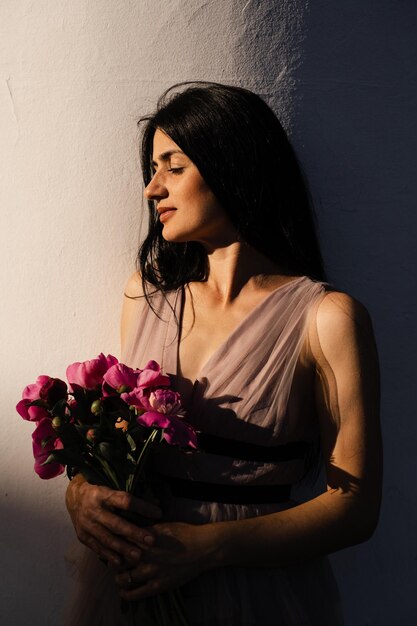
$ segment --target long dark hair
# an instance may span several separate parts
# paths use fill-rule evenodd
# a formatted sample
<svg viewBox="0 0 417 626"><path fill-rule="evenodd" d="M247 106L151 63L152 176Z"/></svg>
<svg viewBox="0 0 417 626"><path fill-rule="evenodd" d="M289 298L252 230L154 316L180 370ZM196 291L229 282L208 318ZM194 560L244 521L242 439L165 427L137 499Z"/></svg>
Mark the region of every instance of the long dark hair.
<svg viewBox="0 0 417 626"><path fill-rule="evenodd" d="M308 190L294 152L285 132L275 114L259 96L245 89L216 83L194 82L175 85L166 91L158 101L156 112L141 119L138 123L143 130L142 138L141 159L144 184L148 185L152 177L153 138L157 127L165 132L193 162L227 214L243 240L277 264L282 272L294 275L305 275L317 280L324 280L325 276ZM207 254L199 242L176 243L165 241L153 201L149 201L149 228L138 254L138 266L141 273L146 295L149 283L163 292L175 289L191 281L203 281L207 276Z"/></svg>

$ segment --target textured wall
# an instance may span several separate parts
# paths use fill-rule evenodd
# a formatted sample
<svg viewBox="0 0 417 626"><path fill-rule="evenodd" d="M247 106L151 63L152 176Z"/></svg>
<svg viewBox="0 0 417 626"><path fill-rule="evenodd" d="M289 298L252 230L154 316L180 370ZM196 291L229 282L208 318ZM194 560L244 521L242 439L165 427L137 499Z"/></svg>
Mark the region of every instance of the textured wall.
<svg viewBox="0 0 417 626"><path fill-rule="evenodd" d="M414 1L384 2L312 2L304 24L303 63L295 75L299 105L293 120L297 143L318 204L324 249L331 279L364 302L372 314L380 353L382 376L382 419L385 450L385 478L383 506L379 528L371 542L336 555L335 560L350 625L413 625L417 617L417 538L416 444L417 440L416 395L417 239L416 183L417 163L417 5Z"/></svg>
<svg viewBox="0 0 417 626"><path fill-rule="evenodd" d="M386 439L386 493L380 529L370 543L335 556L350 626L410 624L417 611L413 589L416 578L416 488L413 482L416 439L414 367L416 298L415 227L414 197L417 93L415 78L417 9L414 2L335 3L291 1L106 0L4 0L0 5L0 165L2 171L0 229L2 302L1 313L1 380L0 535L3 585L0 590L0 617L15 625L56 626L69 579L61 556L73 538L63 505L66 478L43 483L32 472L29 425L19 421L13 410L23 385L42 373L63 375L67 362L91 357L101 350L118 353L118 320L123 282L131 270L138 238L141 189L137 163L137 118L153 106L156 96L173 82L196 78L243 84L263 94L279 113L291 133L318 204L322 235L331 279L364 301L373 315L380 345L385 387L383 416Z"/></svg>

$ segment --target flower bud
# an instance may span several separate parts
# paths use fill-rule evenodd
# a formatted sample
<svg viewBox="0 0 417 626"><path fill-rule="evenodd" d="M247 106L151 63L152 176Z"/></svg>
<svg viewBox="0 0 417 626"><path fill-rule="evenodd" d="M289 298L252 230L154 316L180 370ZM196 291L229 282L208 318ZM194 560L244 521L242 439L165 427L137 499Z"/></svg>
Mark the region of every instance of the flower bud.
<svg viewBox="0 0 417 626"><path fill-rule="evenodd" d="M52 426L55 430L59 430L60 429L62 425L62 421L61 417L57 416L56 416L52 418Z"/></svg>
<svg viewBox="0 0 417 626"><path fill-rule="evenodd" d="M102 413L103 409L103 405L101 400L99 399L93 402L91 406L91 412L96 416Z"/></svg>
<svg viewBox="0 0 417 626"><path fill-rule="evenodd" d="M93 428L91 428L87 431L86 435L86 439L90 442L93 443L95 440L97 436L97 429Z"/></svg>

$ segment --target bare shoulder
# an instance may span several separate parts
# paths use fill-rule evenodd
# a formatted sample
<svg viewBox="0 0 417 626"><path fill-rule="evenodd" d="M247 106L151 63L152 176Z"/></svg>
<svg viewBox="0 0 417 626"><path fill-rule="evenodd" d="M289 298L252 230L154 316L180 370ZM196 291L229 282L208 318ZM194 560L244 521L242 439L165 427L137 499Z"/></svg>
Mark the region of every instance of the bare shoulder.
<svg viewBox="0 0 417 626"><path fill-rule="evenodd" d="M143 290L141 276L139 272L134 272L128 279L123 294L123 300L121 316L121 347L123 352L131 329L137 321L138 317L142 312L146 305L146 301Z"/></svg>
<svg viewBox="0 0 417 626"><path fill-rule="evenodd" d="M371 319L369 313L363 304L348 294L338 291L328 291L324 295L310 321L309 332L310 346L314 360L320 363L323 359L328 360L334 358L342 357L348 351L361 351L370 347L374 348L374 337Z"/></svg>
<svg viewBox="0 0 417 626"><path fill-rule="evenodd" d="M136 271L130 275L127 281L124 291L124 296L129 299L130 298L138 298L143 296L143 292L142 279L140 272Z"/></svg>
<svg viewBox="0 0 417 626"><path fill-rule="evenodd" d="M319 333L336 332L343 329L348 330L359 329L368 330L372 328L371 318L365 306L360 302L346 293L338 291L327 291L323 297L317 309L316 323Z"/></svg>

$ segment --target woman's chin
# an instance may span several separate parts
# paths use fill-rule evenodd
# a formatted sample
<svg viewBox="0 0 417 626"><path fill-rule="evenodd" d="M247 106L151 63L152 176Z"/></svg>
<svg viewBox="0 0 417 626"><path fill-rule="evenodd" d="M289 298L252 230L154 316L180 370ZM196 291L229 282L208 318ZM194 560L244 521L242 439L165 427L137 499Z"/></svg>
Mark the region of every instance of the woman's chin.
<svg viewBox="0 0 417 626"><path fill-rule="evenodd" d="M191 240L189 236L188 237L185 233L181 233L175 232L172 228L171 230L164 227L162 231L162 236L167 242L174 243L183 243L187 242Z"/></svg>

